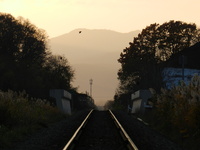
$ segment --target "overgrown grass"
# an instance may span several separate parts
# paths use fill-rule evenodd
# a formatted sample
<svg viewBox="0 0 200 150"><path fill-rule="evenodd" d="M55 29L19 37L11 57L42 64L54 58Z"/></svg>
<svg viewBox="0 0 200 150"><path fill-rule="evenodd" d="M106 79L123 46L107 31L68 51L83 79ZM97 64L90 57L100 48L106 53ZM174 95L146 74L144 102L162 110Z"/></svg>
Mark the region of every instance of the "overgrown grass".
<svg viewBox="0 0 200 150"><path fill-rule="evenodd" d="M13 141L17 141L22 140L25 136L26 135L30 134L39 129L44 127L48 127L48 124L58 121L67 117L56 108L51 106L50 105L46 100L36 99L33 98L29 99L27 94L25 92L21 92L19 93L11 91L5 92L0 91L0 149L3 148L10 147Z"/></svg>
<svg viewBox="0 0 200 150"><path fill-rule="evenodd" d="M148 112L143 115L140 115L136 116L143 119L141 120L143 120L149 124L149 128L150 127L175 143L176 143L181 147L185 149L183 150L199 150L200 142L200 138L199 131L197 131L197 133L192 135L188 135L186 130L182 130L180 133L179 129L171 124L165 122L164 119L165 118L159 118L156 110L152 110L151 112Z"/></svg>
<svg viewBox="0 0 200 150"><path fill-rule="evenodd" d="M158 130L163 134L169 137L174 141L175 141L180 145L186 149L195 150L199 149L200 143L200 117L199 119L200 113L200 76L196 75L192 78L189 84L185 84L182 80L179 85L175 86L168 90L166 89L162 89L160 94L154 93L154 97L152 99L154 105L154 109L151 113L147 113L143 119L147 120L152 126Z"/></svg>

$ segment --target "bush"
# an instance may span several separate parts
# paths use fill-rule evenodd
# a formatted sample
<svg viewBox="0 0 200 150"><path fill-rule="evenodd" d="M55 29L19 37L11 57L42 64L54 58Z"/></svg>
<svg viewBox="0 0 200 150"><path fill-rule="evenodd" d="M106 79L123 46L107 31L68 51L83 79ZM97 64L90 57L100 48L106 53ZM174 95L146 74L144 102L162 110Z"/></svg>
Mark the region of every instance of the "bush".
<svg viewBox="0 0 200 150"><path fill-rule="evenodd" d="M24 135L29 134L38 129L43 127L47 127L49 123L51 123L62 119L66 116L60 112L57 108L50 106L50 104L45 100L31 98L29 99L27 94L24 92L19 92L19 93L11 91L5 92L0 91L0 148L2 147L9 146L13 140L17 140L22 139Z"/></svg>
<svg viewBox="0 0 200 150"><path fill-rule="evenodd" d="M178 86L174 86L171 90L163 89L161 90L161 94L156 94L154 98L155 111L156 113L155 114L157 119L156 123L157 122L161 123L158 126L162 131L168 135L172 135L175 136L171 138L180 138L182 143L183 139L189 138L193 138L200 139L200 117L199 119L200 113L200 76L195 75L187 86L182 80Z"/></svg>

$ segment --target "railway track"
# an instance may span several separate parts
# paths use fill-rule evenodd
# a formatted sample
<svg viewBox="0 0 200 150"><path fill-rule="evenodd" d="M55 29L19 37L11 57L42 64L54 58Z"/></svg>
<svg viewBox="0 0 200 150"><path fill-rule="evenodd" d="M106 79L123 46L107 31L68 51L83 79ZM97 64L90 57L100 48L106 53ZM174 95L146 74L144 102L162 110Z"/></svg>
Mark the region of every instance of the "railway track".
<svg viewBox="0 0 200 150"><path fill-rule="evenodd" d="M103 111L91 110L88 114L84 120L75 132L74 134L68 142L63 149L64 150L136 150L138 149L132 141L129 136L124 129L112 112L111 110L107 111Z"/></svg>

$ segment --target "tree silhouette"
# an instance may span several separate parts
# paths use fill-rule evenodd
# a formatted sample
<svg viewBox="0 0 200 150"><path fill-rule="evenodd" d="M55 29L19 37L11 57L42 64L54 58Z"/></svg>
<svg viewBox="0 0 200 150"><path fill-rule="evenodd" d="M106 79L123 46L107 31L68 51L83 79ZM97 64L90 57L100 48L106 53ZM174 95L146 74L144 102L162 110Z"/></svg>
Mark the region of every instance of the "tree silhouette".
<svg viewBox="0 0 200 150"><path fill-rule="evenodd" d="M160 25L155 23L148 26L144 29L142 31L137 37L135 37L132 43L129 43L129 47L126 47L121 54L118 60L120 64L121 62L121 67L118 73L118 78L120 81L120 85L117 93L130 93L140 89L144 89L153 88L159 90L161 86L161 66L160 64L170 58L171 55L176 53L190 46L195 42L199 40L199 31L195 24L189 24L179 21L170 21Z"/></svg>
<svg viewBox="0 0 200 150"><path fill-rule="evenodd" d="M70 89L71 87L70 83L73 78L73 72L66 59L67 58L62 57L62 59L57 59L56 56L53 56L47 46L47 42L48 38L44 30L38 29L37 27L21 17L16 19L9 14L0 13L0 73L0 90L7 90L9 89L17 91L26 90L31 96L35 96L39 97L46 94L42 91L47 91L51 88L59 88Z"/></svg>
<svg viewBox="0 0 200 150"><path fill-rule="evenodd" d="M51 85L48 85L52 88L72 89L70 88L72 88L71 84L71 80L72 82L74 76L74 72L69 64L67 60L64 56L56 55L51 55L47 60L44 66L45 69L47 74L48 74L46 77L48 81L51 81Z"/></svg>

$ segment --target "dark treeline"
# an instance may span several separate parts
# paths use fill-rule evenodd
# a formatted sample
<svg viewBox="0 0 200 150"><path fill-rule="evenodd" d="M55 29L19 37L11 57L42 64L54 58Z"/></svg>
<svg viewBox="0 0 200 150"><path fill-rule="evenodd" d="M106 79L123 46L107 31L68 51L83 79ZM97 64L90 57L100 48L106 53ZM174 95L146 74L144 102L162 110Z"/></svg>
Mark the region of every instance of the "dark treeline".
<svg viewBox="0 0 200 150"><path fill-rule="evenodd" d="M38 29L37 27L21 17L15 19L12 15L8 14L0 13L0 90L6 91L9 89L15 91L20 91L25 90L29 95L33 97L46 98L50 89L58 88L56 89L74 90L71 84L74 76L74 73L66 58L63 56L58 56L52 55L47 45L48 38L44 30Z"/></svg>
<svg viewBox="0 0 200 150"><path fill-rule="evenodd" d="M126 47L121 54L119 60L117 61L121 64L121 68L118 72L118 78L120 82L119 86L115 94L115 102L119 102L125 106L127 106L128 102L130 99L130 94L138 90L143 89L147 89L152 88L159 92L159 91L162 86L162 80L161 73L165 63L171 56L183 50L184 49L189 47L200 41L200 31L195 24L187 23L179 21L170 21L160 25L155 23L148 26L144 29L142 31L139 35L132 40L134 41L129 43L129 47Z"/></svg>

